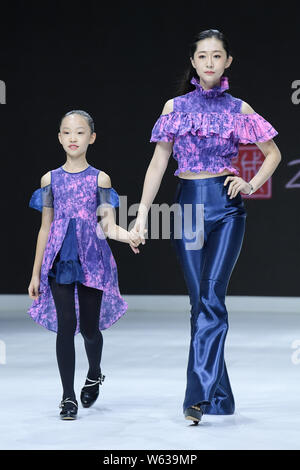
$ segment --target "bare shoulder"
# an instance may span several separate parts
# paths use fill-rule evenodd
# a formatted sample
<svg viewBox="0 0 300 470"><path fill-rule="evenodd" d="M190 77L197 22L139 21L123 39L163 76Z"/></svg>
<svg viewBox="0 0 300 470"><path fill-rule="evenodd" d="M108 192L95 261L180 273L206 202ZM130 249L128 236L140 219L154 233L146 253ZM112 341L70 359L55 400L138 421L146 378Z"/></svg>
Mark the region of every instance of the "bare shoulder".
<svg viewBox="0 0 300 470"><path fill-rule="evenodd" d="M174 108L174 98L173 98L169 100L164 104L164 107L161 114L164 115L164 114L168 114L172 112Z"/></svg>
<svg viewBox="0 0 300 470"><path fill-rule="evenodd" d="M41 183L40 181L41 187L43 187L49 185L51 182L51 171L49 171L41 177Z"/></svg>
<svg viewBox="0 0 300 470"><path fill-rule="evenodd" d="M100 171L98 175L98 186L102 187L107 188L111 187L111 180L109 175L103 171Z"/></svg>
<svg viewBox="0 0 300 470"><path fill-rule="evenodd" d="M241 109L241 113L244 114L251 114L255 113L254 109L246 102L244 100L242 103Z"/></svg>

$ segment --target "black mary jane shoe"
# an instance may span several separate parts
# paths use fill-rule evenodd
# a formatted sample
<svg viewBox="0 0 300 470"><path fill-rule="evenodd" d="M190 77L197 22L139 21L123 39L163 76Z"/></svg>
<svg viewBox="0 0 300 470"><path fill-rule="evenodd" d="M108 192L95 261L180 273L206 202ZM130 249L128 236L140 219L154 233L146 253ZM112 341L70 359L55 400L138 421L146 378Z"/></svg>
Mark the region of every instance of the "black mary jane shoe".
<svg viewBox="0 0 300 470"><path fill-rule="evenodd" d="M194 424L198 424L200 422L203 415L204 414L202 409L200 405L195 405L195 406L200 409L197 409L191 406L186 409L184 413L185 417L185 419L189 420L193 420Z"/></svg>
<svg viewBox="0 0 300 470"><path fill-rule="evenodd" d="M67 398L62 400L59 406L62 410L60 413L60 418L64 420L73 420L77 419L78 404L76 399Z"/></svg>
<svg viewBox="0 0 300 470"><path fill-rule="evenodd" d="M84 408L88 408L93 405L96 400L97 400L99 393L99 384L101 385L105 378L105 375L100 374L99 379L95 380L89 379L87 376L86 381L86 382L83 388L82 388L80 397L82 405Z"/></svg>

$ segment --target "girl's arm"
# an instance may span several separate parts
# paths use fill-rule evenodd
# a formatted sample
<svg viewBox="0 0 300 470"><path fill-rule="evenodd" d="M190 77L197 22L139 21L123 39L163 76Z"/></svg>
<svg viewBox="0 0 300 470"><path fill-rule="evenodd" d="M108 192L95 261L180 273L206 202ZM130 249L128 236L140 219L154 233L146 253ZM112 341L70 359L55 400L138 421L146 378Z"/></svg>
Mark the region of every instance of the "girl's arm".
<svg viewBox="0 0 300 470"><path fill-rule="evenodd" d="M30 297L34 299L38 297L38 289L39 285L41 268L44 252L46 246L50 228L54 215L54 209L49 207L43 207L42 214L42 218L40 230L39 230L37 239L36 250L33 268L32 274L32 278L28 289ZM41 188L51 183L51 173L47 172L41 179Z"/></svg>
<svg viewBox="0 0 300 470"><path fill-rule="evenodd" d="M129 236L129 232L115 223L115 213L113 208L109 206L101 205L100 204L98 214L100 215L101 219L100 223L103 231L106 236L111 239L130 244L131 248L135 253L139 253L139 250L137 249L138 243L132 241ZM98 186L105 188L111 188L111 180L109 176L105 172L101 171L98 176Z"/></svg>

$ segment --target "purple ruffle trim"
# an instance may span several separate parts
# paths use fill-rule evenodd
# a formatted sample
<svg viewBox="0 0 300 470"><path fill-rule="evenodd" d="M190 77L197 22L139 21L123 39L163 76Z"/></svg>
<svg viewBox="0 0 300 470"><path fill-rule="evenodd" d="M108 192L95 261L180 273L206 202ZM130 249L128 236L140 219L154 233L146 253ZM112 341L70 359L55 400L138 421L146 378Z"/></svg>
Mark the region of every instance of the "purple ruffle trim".
<svg viewBox="0 0 300 470"><path fill-rule="evenodd" d="M203 113L193 113L174 111L165 115L161 115L154 125L151 136L150 142L163 141L172 142L175 136L183 136L189 133L202 137L207 137L214 135L227 139L233 138L237 140L241 143L251 143L268 141L278 134L270 123L257 113L248 114L236 113L219 113L215 112Z"/></svg>
<svg viewBox="0 0 300 470"><path fill-rule="evenodd" d="M220 85L218 86L214 86L213 88L206 90L200 85L199 78L198 79L194 77L191 79L190 83L194 85L198 91L199 92L205 97L209 98L213 98L223 94L228 88L229 90L229 84L228 77L224 76L222 76L220 80Z"/></svg>
<svg viewBox="0 0 300 470"><path fill-rule="evenodd" d="M209 173L218 174L222 172L226 169L238 176L240 174L238 170L235 168L231 166L224 166L217 169L217 171L215 167L204 167L199 161L199 165L195 168L191 168L187 165L179 166L177 170L175 171L174 175L177 176L181 173L186 173L184 172L189 171L193 173L200 173L201 171L205 171Z"/></svg>

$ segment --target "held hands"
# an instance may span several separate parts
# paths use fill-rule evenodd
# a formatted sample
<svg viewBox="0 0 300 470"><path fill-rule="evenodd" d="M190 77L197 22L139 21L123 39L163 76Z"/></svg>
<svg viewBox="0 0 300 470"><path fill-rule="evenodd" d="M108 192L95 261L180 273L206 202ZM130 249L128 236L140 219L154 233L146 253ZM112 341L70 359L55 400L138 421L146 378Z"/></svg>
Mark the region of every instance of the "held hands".
<svg viewBox="0 0 300 470"><path fill-rule="evenodd" d="M249 183L244 180L240 177L236 176L229 176L225 179L224 184L225 187L230 181L227 194L230 195L230 199L231 199L237 196L237 194L241 191L242 193L249 194L251 189L251 187Z"/></svg>
<svg viewBox="0 0 300 470"><path fill-rule="evenodd" d="M32 276L32 278L28 288L28 293L31 299L36 300L40 294L39 291L40 280L39 276Z"/></svg>
<svg viewBox="0 0 300 470"><path fill-rule="evenodd" d="M134 252L135 253L139 253L138 246L140 243L145 244L145 233L148 231L145 228L146 223L146 219L142 218L137 218L137 219L133 228L129 233L130 242L129 242L131 247Z"/></svg>

